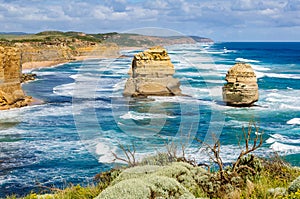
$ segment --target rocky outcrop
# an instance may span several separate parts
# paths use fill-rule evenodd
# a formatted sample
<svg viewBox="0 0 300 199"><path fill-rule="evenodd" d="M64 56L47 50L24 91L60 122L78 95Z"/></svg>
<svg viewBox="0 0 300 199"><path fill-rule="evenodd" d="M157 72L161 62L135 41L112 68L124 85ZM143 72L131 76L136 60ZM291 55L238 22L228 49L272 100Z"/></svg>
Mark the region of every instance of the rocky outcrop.
<svg viewBox="0 0 300 199"><path fill-rule="evenodd" d="M21 76L21 64L20 60L21 60L20 52L17 48L9 47L0 47L0 110L2 110L19 107L25 106L29 104L32 100L32 98L25 95L21 87L21 82L20 84Z"/></svg>
<svg viewBox="0 0 300 199"><path fill-rule="evenodd" d="M27 73L23 73L21 77L21 83L29 82L30 81L34 81L36 79L37 75L35 74Z"/></svg>
<svg viewBox="0 0 300 199"><path fill-rule="evenodd" d="M243 63L237 63L231 68L230 68L226 76L226 81L228 82L224 85L223 90L223 98L224 102L228 105L235 106L250 106L257 101L259 96L258 92L258 88L257 79L253 69L252 68L249 64Z"/></svg>
<svg viewBox="0 0 300 199"><path fill-rule="evenodd" d="M129 72L130 77L127 81L123 94L126 96L148 96L152 95L163 96L168 96L181 95L180 84L179 80L174 78L173 75L175 72L174 66L171 62L170 58L167 53L166 49L159 47L154 47L143 52L136 54L133 59L131 68Z"/></svg>

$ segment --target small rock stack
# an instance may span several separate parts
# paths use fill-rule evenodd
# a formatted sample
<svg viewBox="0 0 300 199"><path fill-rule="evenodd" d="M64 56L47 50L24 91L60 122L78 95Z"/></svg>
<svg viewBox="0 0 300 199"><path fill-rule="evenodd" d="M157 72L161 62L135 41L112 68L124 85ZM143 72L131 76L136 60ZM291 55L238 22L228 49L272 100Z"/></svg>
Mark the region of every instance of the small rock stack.
<svg viewBox="0 0 300 199"><path fill-rule="evenodd" d="M157 46L143 52L136 54L133 59L131 68L129 72L130 78L127 80L124 91L124 96L130 96L134 97L141 96L149 96L153 95L160 96L168 96L181 95L180 84L179 80L174 78L173 75L175 72L174 66L171 62L170 58L167 53L166 49L159 46Z"/></svg>
<svg viewBox="0 0 300 199"><path fill-rule="evenodd" d="M243 63L237 63L231 68L230 68L226 76L226 80L227 82L223 87L223 99L226 104L232 106L250 106L257 101L259 96L258 92L258 88L257 79L253 69L252 68L249 64Z"/></svg>

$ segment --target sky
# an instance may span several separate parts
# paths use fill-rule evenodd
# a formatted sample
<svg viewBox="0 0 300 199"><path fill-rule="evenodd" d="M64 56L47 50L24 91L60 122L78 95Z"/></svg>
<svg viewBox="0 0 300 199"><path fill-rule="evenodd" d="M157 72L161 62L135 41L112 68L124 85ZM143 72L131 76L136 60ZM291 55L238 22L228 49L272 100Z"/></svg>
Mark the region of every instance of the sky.
<svg viewBox="0 0 300 199"><path fill-rule="evenodd" d="M133 29L139 29L147 27L154 27L173 30L179 32L184 35L193 35L207 37L211 38L216 41L300 41L300 0L88 0L86 1L78 0L0 0L0 32L20 32L35 33L46 30L77 31L92 33L121 32L126 32Z"/></svg>

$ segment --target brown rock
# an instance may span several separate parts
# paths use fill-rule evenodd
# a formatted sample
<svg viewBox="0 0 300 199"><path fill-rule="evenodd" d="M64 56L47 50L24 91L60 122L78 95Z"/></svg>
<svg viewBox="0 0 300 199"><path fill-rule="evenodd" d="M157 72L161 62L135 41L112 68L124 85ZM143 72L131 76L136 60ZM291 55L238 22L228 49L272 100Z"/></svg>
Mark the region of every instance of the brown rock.
<svg viewBox="0 0 300 199"><path fill-rule="evenodd" d="M223 99L226 104L232 106L250 106L257 101L259 96L258 92L258 88L257 79L253 69L252 68L249 64L243 63L237 63L231 68L230 68L226 76L226 80L227 82L223 87Z"/></svg>
<svg viewBox="0 0 300 199"><path fill-rule="evenodd" d="M21 59L20 52L17 48L9 47L0 47L0 110L3 110L13 108L20 107L28 105L31 101L31 97L25 96L25 95L21 87L21 82L20 84L21 76L21 62L20 64Z"/></svg>
<svg viewBox="0 0 300 199"><path fill-rule="evenodd" d="M123 94L126 96L147 96L151 95L166 96L181 95L180 84L179 80L172 77L175 72L174 67L167 53L166 49L158 46L137 54L136 54L133 59L131 68L129 72L130 78L127 80Z"/></svg>

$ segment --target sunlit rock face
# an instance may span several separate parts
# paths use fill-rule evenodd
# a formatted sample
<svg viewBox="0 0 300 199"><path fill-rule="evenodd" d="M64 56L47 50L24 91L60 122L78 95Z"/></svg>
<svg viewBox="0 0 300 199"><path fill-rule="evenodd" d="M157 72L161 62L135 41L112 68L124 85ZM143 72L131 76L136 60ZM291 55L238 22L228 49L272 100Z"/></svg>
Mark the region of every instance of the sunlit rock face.
<svg viewBox="0 0 300 199"><path fill-rule="evenodd" d="M259 98L258 89L257 79L253 69L252 69L251 65L244 63L237 63L231 68L230 68L227 74L225 79L227 82L223 87L223 99L226 104L232 106L250 106L254 104L258 99Z"/></svg>
<svg viewBox="0 0 300 199"><path fill-rule="evenodd" d="M7 109L20 107L28 105L32 101L31 97L25 96L25 95L21 87L21 65L20 58L21 60L20 52L18 48L8 47L0 47L0 110L4 110Z"/></svg>
<svg viewBox="0 0 300 199"><path fill-rule="evenodd" d="M174 66L171 62L170 58L167 52L164 48L158 46L149 49L143 52L136 54L133 59L131 68L129 72L131 77L127 80L124 91L124 96L130 96L134 97L139 96L149 96L153 95L160 96L168 96L181 95L180 83L178 79L174 78L173 76L175 72Z"/></svg>

